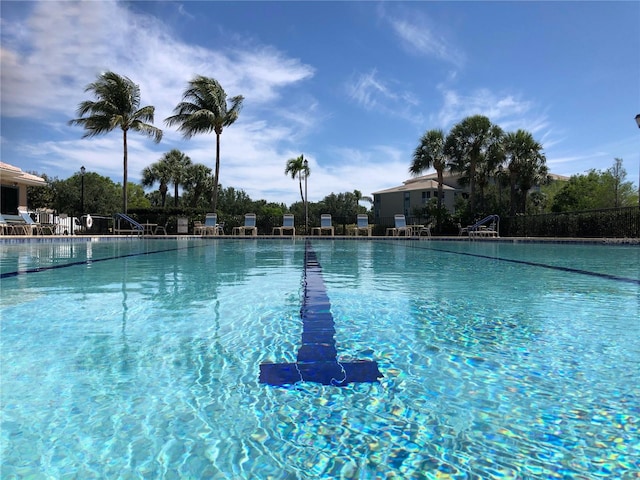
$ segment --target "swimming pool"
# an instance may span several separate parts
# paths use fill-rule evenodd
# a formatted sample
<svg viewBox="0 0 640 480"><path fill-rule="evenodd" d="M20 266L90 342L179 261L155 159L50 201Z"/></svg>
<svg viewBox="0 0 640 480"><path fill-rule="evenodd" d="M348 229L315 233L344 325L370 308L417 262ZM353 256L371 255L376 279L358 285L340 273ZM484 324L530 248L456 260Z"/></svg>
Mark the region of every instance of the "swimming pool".
<svg viewBox="0 0 640 480"><path fill-rule="evenodd" d="M397 240L312 240L227 239L135 240L1 245L1 478L185 478L189 479L422 478L488 479L523 478L638 478L640 468L640 249L636 246L557 245ZM260 380L261 365L296 364L307 329L300 316L307 300L309 310L333 322L336 362L375 364L382 377L340 385L306 381L282 386ZM309 251L318 262L314 270L307 272Z"/></svg>

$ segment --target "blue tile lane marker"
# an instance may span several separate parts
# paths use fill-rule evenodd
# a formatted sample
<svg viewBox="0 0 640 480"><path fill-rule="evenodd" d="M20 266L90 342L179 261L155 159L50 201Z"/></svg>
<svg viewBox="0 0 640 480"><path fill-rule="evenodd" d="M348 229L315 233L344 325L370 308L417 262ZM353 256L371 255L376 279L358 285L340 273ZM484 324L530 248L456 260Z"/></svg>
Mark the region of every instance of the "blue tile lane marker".
<svg viewBox="0 0 640 480"><path fill-rule="evenodd" d="M304 290L303 301L300 313L303 324L302 344L298 351L296 363L264 363L260 365L259 382L274 386L290 385L303 381L319 383L324 385L345 386L350 383L365 382L372 383L383 377L378 368L377 361L338 362L334 336L335 334L334 322L330 309L331 307L322 276L322 269L308 240L305 247Z"/></svg>

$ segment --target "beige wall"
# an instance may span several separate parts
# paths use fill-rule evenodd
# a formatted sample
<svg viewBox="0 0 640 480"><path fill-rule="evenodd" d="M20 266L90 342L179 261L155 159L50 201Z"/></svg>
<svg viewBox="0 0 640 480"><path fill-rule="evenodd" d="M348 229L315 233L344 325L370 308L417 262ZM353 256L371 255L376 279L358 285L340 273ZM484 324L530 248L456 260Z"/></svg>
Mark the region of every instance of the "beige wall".
<svg viewBox="0 0 640 480"><path fill-rule="evenodd" d="M425 203L437 196L437 190L426 189L424 190L414 190L383 193L374 195L374 210L376 214L376 218L386 219L391 218L396 214L401 213L407 216L412 216L415 209L419 209L423 207ZM455 197L455 192L451 190L445 190L444 193L443 205L450 213L454 213ZM430 192L430 197L423 202L422 191ZM409 193L409 204L405 212L405 194Z"/></svg>

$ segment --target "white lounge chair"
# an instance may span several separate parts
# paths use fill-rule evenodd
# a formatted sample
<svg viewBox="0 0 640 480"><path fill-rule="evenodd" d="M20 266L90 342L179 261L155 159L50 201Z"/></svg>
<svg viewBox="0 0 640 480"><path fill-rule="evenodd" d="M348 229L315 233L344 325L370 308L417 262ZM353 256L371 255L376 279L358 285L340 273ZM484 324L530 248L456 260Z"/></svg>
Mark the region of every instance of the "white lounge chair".
<svg viewBox="0 0 640 480"><path fill-rule="evenodd" d="M217 213L207 213L205 217L205 221L203 227L204 227L203 234L206 235L223 235L224 233L222 224L219 224L217 220Z"/></svg>
<svg viewBox="0 0 640 480"><path fill-rule="evenodd" d="M328 231L331 236L334 236L334 228L332 224L332 218L331 214L321 214L321 223L319 227L312 228L312 235L317 233L320 237L324 231Z"/></svg>
<svg viewBox="0 0 640 480"><path fill-rule="evenodd" d="M247 231L253 236L257 236L256 215L255 213L249 213L245 215L244 226L238 226L234 228L232 233L239 235L246 235Z"/></svg>
<svg viewBox="0 0 640 480"><path fill-rule="evenodd" d="M3 215L0 215L0 234L5 235L9 235L16 234L16 228L14 224L6 219L5 219ZM18 230L22 230L24 234L24 232L21 226Z"/></svg>
<svg viewBox="0 0 640 480"><path fill-rule="evenodd" d="M357 214L357 223L354 230L355 230L354 234L358 237L360 232L365 232L367 236L372 236L372 227L369 223L368 214Z"/></svg>
<svg viewBox="0 0 640 480"><path fill-rule="evenodd" d="M285 231L291 231L291 235L295 237L294 214L283 214L283 225L279 227L274 227L272 230L272 234L276 234L276 231L280 235L284 235Z"/></svg>
<svg viewBox="0 0 640 480"><path fill-rule="evenodd" d="M38 223L33 220L29 213L24 211L18 210L19 216L23 219L25 232L27 234L33 235L36 234L42 235L42 229Z"/></svg>
<svg viewBox="0 0 640 480"><path fill-rule="evenodd" d="M412 232L412 227L407 226L405 216L404 214L394 214L394 222L395 226L393 227L387 228L386 233L388 235L390 234L394 236L399 236L401 233L405 236L411 236Z"/></svg>

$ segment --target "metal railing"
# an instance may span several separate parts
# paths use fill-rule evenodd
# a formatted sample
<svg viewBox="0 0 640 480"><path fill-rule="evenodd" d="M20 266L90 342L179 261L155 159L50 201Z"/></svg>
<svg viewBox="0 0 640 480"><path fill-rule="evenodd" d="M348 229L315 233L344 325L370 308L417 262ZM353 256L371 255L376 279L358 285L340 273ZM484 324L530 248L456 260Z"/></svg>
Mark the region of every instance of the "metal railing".
<svg viewBox="0 0 640 480"><path fill-rule="evenodd" d="M640 238L640 206L594 210L507 217L502 219L501 229L504 236L519 237L553 237L576 238Z"/></svg>

